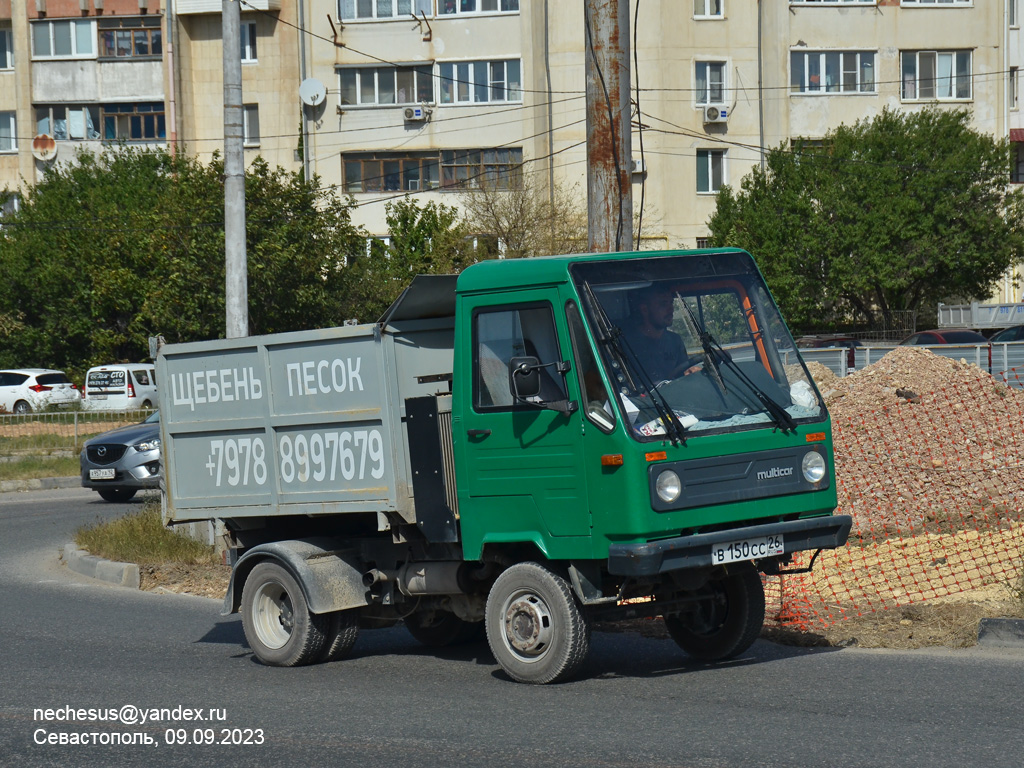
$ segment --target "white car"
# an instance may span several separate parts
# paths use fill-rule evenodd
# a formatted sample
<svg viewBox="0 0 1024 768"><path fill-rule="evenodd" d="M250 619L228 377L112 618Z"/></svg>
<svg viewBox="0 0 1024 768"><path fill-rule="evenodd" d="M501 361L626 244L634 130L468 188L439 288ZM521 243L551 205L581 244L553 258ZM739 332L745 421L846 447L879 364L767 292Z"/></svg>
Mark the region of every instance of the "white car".
<svg viewBox="0 0 1024 768"><path fill-rule="evenodd" d="M0 369L0 413L26 414L32 411L43 410L49 407L66 407L81 400L81 393L62 371L50 369Z"/></svg>
<svg viewBox="0 0 1024 768"><path fill-rule="evenodd" d="M114 364L90 368L86 374L84 390L84 408L92 410L114 410L149 409L157 404L157 391L155 367L151 364L139 363L137 364Z"/></svg>

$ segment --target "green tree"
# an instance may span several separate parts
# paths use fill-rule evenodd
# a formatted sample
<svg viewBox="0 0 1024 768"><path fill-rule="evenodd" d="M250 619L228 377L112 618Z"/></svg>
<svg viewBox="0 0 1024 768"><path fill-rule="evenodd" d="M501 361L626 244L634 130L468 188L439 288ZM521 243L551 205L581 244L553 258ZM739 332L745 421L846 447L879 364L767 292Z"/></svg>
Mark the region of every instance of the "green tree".
<svg viewBox="0 0 1024 768"><path fill-rule="evenodd" d="M886 109L878 116L830 131L820 147L782 145L767 154L765 170L757 167L741 182L740 190L722 188L710 226L714 244L744 247L756 256L768 282L790 321L797 327L816 328L849 322L891 323L894 311L929 308L950 295L987 296L993 282L1024 255L1021 191L1008 186L1011 164L1008 145L971 129L969 112L931 109L905 114Z"/></svg>
<svg viewBox="0 0 1024 768"><path fill-rule="evenodd" d="M79 373L91 364L142 359L148 351L147 337L159 333L174 342L224 336L224 248L222 163L204 164L182 154L173 156L164 151L117 148L97 154L81 151L73 162L53 166L40 183L28 190L18 213L5 219L0 238L0 317L5 317L0 365L51 365ZM337 324L344 301L344 258L361 248L365 237L351 223L348 207L316 186L256 159L246 174L250 331L261 333Z"/></svg>
<svg viewBox="0 0 1024 768"><path fill-rule="evenodd" d="M369 253L353 259L345 269L345 316L368 322L378 319L417 274L456 274L476 260L472 242L468 237L468 227L454 207L432 201L422 205L408 196L385 204L389 236L388 244L378 240L370 241Z"/></svg>

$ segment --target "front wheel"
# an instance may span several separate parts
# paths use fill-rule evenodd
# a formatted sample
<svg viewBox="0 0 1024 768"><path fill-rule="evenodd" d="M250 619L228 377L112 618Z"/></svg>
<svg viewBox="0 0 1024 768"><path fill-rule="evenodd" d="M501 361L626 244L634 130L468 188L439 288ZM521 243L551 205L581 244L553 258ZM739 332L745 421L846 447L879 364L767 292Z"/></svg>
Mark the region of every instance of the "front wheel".
<svg viewBox="0 0 1024 768"><path fill-rule="evenodd" d="M331 622L329 615L314 615L309 612L307 603L299 584L291 574L278 564L271 562L261 562L254 567L245 583L242 596L242 616L244 632L249 645L258 659L265 664L272 666L298 666L321 660Z"/></svg>
<svg viewBox="0 0 1024 768"><path fill-rule="evenodd" d="M137 490L129 488L102 488L97 490L101 498L109 502L126 502L131 500L136 494Z"/></svg>
<svg viewBox="0 0 1024 768"><path fill-rule="evenodd" d="M527 562L514 565L502 573L491 588L486 605L485 622L489 645L498 663L511 678L519 682L542 684L566 680L579 670L589 650L590 627L566 579L537 563Z"/></svg>
<svg viewBox="0 0 1024 768"><path fill-rule="evenodd" d="M664 616L664 621L669 634L681 649L692 657L706 661L719 661L734 658L747 650L759 635L763 625L765 606L763 586L760 576L753 563L749 561L728 566L730 571L723 577L709 581L698 593L699 600L689 611Z"/></svg>

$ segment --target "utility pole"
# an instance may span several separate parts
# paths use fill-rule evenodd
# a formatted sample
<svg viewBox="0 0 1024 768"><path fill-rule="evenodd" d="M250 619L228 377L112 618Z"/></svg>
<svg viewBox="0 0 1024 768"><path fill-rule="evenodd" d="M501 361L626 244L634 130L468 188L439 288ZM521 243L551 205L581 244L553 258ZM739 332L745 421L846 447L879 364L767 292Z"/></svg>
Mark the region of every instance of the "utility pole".
<svg viewBox="0 0 1024 768"><path fill-rule="evenodd" d="M596 253L633 250L631 166L631 122L629 36L629 0L584 0L586 67L586 89L588 236L590 249Z"/></svg>
<svg viewBox="0 0 1024 768"><path fill-rule="evenodd" d="M224 96L224 147L225 281L226 338L240 338L248 335L247 268L245 206L240 25L239 0L222 0L223 74Z"/></svg>

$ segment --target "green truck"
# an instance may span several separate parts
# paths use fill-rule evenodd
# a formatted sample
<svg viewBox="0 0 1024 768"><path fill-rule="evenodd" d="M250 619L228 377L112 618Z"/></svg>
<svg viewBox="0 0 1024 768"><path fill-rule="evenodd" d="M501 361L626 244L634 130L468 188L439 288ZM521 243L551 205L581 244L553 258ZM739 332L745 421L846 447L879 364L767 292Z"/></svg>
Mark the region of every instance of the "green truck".
<svg viewBox="0 0 1024 768"><path fill-rule="evenodd" d="M837 514L830 420L826 409L751 255L736 249L576 255L481 262L454 276L418 276L377 323L162 347L157 362L165 472L165 518L169 524L217 520L233 567L224 612L241 612L247 642L263 664L287 666L337 660L350 653L360 630L404 624L417 641L435 647L487 639L498 665L515 681L544 684L570 678L587 658L592 622L659 616L682 651L701 660L725 660L744 653L759 635L766 611L762 576L796 571L793 554L843 546L852 520Z"/></svg>

